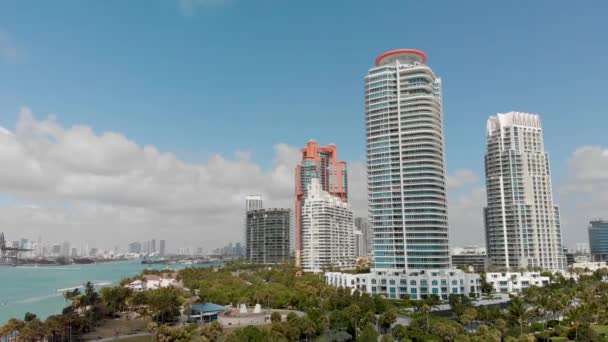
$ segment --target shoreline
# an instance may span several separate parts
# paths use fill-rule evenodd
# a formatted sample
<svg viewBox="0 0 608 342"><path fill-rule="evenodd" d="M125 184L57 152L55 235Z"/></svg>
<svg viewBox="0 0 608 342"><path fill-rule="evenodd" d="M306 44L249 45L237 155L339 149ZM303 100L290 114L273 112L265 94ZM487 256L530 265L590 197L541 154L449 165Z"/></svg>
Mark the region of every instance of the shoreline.
<svg viewBox="0 0 608 342"><path fill-rule="evenodd" d="M13 267L0 267L0 274L3 278L4 286L0 291L0 325L4 324L11 318L22 319L25 312L31 312L35 314L41 319L45 319L49 316L60 313L65 305L65 301L60 290L64 290L79 287L86 282L101 283L99 287L112 286L118 284L122 279L139 275L146 269L161 270L166 269L177 270L189 267L214 267L222 264L190 265L179 264L173 265L151 264L141 264L140 260L128 260L126 261L115 261L95 264L49 265L37 267L28 265Z"/></svg>

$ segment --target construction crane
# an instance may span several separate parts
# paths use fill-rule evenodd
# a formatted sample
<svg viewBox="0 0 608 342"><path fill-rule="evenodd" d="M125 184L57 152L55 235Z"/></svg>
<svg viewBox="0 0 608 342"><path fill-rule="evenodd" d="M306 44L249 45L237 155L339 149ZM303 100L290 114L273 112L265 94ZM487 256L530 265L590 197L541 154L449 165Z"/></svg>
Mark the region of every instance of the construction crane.
<svg viewBox="0 0 608 342"><path fill-rule="evenodd" d="M4 233L0 233L0 265L7 265L16 266L19 261L19 257L21 252L25 252L32 251L32 249L28 249L16 247L8 247L5 240Z"/></svg>

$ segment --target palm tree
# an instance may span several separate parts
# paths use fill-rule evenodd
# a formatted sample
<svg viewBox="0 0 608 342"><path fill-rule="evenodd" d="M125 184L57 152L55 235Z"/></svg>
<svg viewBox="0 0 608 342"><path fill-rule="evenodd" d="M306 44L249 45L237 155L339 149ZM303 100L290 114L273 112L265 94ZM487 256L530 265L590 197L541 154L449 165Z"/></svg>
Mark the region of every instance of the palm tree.
<svg viewBox="0 0 608 342"><path fill-rule="evenodd" d="M71 290L66 290L63 294L67 304L68 301L70 301L72 306L74 306L74 301L81 293L79 289L80 288L75 288Z"/></svg>
<svg viewBox="0 0 608 342"><path fill-rule="evenodd" d="M428 335L429 331L429 314L432 310L432 308L428 305L426 304L422 304L419 309L420 312L424 315L425 315L426 323L426 332Z"/></svg>
<svg viewBox="0 0 608 342"><path fill-rule="evenodd" d="M578 332L579 328L584 322L585 309L582 305L578 305L578 306L573 307L568 311L567 315L567 319L574 325L575 331L575 340L578 340Z"/></svg>
<svg viewBox="0 0 608 342"><path fill-rule="evenodd" d="M508 315L510 319L514 322L518 323L520 327L520 335L523 334L523 322L527 319L529 315L528 306L521 298L515 297L511 302L508 308Z"/></svg>

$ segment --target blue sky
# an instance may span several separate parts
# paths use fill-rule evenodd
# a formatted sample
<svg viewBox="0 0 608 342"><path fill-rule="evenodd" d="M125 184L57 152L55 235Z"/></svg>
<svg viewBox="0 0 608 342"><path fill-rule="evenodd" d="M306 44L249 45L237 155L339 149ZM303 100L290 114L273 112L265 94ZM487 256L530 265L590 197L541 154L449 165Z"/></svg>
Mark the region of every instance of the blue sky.
<svg viewBox="0 0 608 342"><path fill-rule="evenodd" d="M299 147L309 139L338 144L341 160L364 161L363 77L378 54L393 48L416 48L427 52L429 65L443 78L445 124L448 170L469 169L482 177L486 119L490 114L513 110L537 113L542 115L546 147L552 158L555 183L566 181L567 162L578 147L606 145L607 105L605 90L608 23L605 19L607 1L461 1L315 1L191 0L192 8L184 10L182 1L2 1L0 10L0 125L12 129L19 119L19 106L29 106L39 118L53 113L64 127L80 124L92 127L95 132L118 131L140 145L152 145L190 161L203 161L218 153L231 158L236 151L250 151L263 168L269 168L275 157L272 146L281 143Z"/></svg>
<svg viewBox="0 0 608 342"><path fill-rule="evenodd" d="M481 170L487 115L512 109L542 114L547 146L556 165L563 163L578 145L605 143L606 99L601 90L605 89L608 26L604 20L608 4L599 1L582 4L564 1L500 2L479 1L432 3L408 1L254 1L250 0L202 1L195 14L183 15L175 1L161 1L78 1L48 2L12 1L1 4L0 27L22 53L17 62L0 64L0 124L13 128L20 105L27 105L40 115L55 113L63 124L88 124L98 131L120 131L137 142L194 157L245 149L252 151L256 160L268 164L272 145L280 141L299 146L310 138L339 144L342 159L351 160L364 158L362 79L377 54L389 49L407 47L423 49L429 56L429 63L444 80L448 167Z"/></svg>

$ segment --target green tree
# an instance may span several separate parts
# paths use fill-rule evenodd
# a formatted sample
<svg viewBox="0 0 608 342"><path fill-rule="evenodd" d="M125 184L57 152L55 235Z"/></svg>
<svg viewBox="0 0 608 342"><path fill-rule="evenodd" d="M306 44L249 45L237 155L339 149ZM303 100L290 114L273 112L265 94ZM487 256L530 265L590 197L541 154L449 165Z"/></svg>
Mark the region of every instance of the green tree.
<svg viewBox="0 0 608 342"><path fill-rule="evenodd" d="M220 322L215 321L210 324L208 324L202 327L200 331L200 336L209 341L218 341L223 332L223 327Z"/></svg>
<svg viewBox="0 0 608 342"><path fill-rule="evenodd" d="M444 341L450 342L455 340L456 336L460 335L464 329L457 322L449 320L443 319L436 319L433 324L433 333L438 336Z"/></svg>
<svg viewBox="0 0 608 342"><path fill-rule="evenodd" d="M378 334L375 329L371 324L366 324L364 328L362 329L361 333L357 339L358 342L377 342L378 338Z"/></svg>
<svg viewBox="0 0 608 342"><path fill-rule="evenodd" d="M379 320L379 324L382 328L385 333L397 319L397 313L395 309L389 309L380 315Z"/></svg>
<svg viewBox="0 0 608 342"><path fill-rule="evenodd" d="M172 287L168 287L146 292L147 303L152 313L153 319L157 322L172 322L176 321L180 314L180 310L183 299L180 297L179 290Z"/></svg>
<svg viewBox="0 0 608 342"><path fill-rule="evenodd" d="M281 314L279 312L275 311L276 312L272 312L271 317L270 315L271 322L281 322L282 320Z"/></svg>
<svg viewBox="0 0 608 342"><path fill-rule="evenodd" d="M17 331L17 332L21 330L25 325L24 321L13 318L11 318L7 323L0 328L0 336L4 336L8 335L12 332Z"/></svg>
<svg viewBox="0 0 608 342"><path fill-rule="evenodd" d="M101 289L101 293L102 301L108 309L110 313L114 314L114 313L123 311L126 305L128 300L132 294L132 290L131 289L119 286L114 287L106 287Z"/></svg>
<svg viewBox="0 0 608 342"><path fill-rule="evenodd" d="M508 308L508 316L511 321L518 324L520 328L520 335L523 334L523 324L525 320L529 317L528 305L519 297L512 298L512 300Z"/></svg>
<svg viewBox="0 0 608 342"><path fill-rule="evenodd" d="M459 319L461 323L469 328L470 328L470 323L472 323L477 317L477 311L474 307L469 307L464 310L461 315Z"/></svg>
<svg viewBox="0 0 608 342"><path fill-rule="evenodd" d="M39 319L35 318L25 323L25 325L19 331L18 341L27 342L36 342L44 340L48 333L45 326Z"/></svg>
<svg viewBox="0 0 608 342"><path fill-rule="evenodd" d="M480 275L481 289L482 293L489 295L490 294L493 292L493 286L487 281L487 277L485 272L482 272Z"/></svg>
<svg viewBox="0 0 608 342"><path fill-rule="evenodd" d="M67 291L63 292L63 296L66 301L66 306L69 301L71 306L74 306L74 302L80 295L81 294L79 288L75 288L71 290L65 290Z"/></svg>
<svg viewBox="0 0 608 342"><path fill-rule="evenodd" d="M299 322L299 328L306 341L308 341L314 336L317 334L317 329L314 322L308 317L304 317L299 319L298 324Z"/></svg>
<svg viewBox="0 0 608 342"><path fill-rule="evenodd" d="M400 324L398 324L393 327L392 332L393 337L398 341L404 341L408 336L407 328Z"/></svg>
<svg viewBox="0 0 608 342"><path fill-rule="evenodd" d="M382 335L380 340L382 341L380 342L394 342L394 340L392 336L390 335Z"/></svg>
<svg viewBox="0 0 608 342"><path fill-rule="evenodd" d="M33 313L29 312L26 312L24 316L24 321L27 322L31 321L37 318L37 315Z"/></svg>

